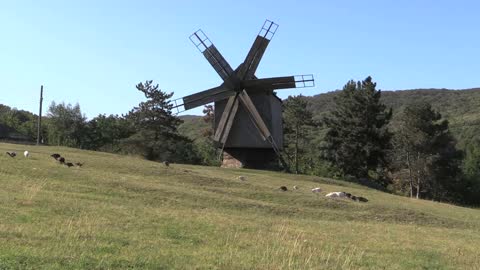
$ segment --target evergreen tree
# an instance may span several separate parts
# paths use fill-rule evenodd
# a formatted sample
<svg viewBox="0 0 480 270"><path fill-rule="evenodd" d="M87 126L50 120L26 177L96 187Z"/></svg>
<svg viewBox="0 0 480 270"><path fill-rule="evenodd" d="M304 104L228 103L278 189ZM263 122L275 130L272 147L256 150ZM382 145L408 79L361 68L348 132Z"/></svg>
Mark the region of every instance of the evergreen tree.
<svg viewBox="0 0 480 270"><path fill-rule="evenodd" d="M480 178L480 139L478 138L472 142L468 143L466 149L466 154L464 162L464 169L465 175L466 175L470 177L476 177Z"/></svg>
<svg viewBox="0 0 480 270"><path fill-rule="evenodd" d="M466 147L465 156L463 167L463 171L466 182L465 185L465 202L472 205L480 206L480 140L478 138L468 143Z"/></svg>
<svg viewBox="0 0 480 270"><path fill-rule="evenodd" d="M376 83L373 82L371 77L367 77L364 81L360 82L350 81L346 84L341 92L335 99L335 107L332 112L328 116L324 118L324 124L328 129L323 148L324 158L331 162L342 171L344 175L350 175L359 178L369 178L369 171L380 171L386 168L387 164L387 152L390 147L391 134L387 127L392 115L392 111L387 109L385 105L380 102L381 91L376 89Z"/></svg>
<svg viewBox="0 0 480 270"><path fill-rule="evenodd" d="M406 106L401 117L401 124L395 138L395 149L394 154L403 160L404 168L408 169L408 183L410 196L420 198L421 196L439 199L454 199L461 185L458 180L460 162L462 157L461 152L456 149L456 143L448 129L448 120L442 120L441 114L432 109L431 104L424 102L416 102Z"/></svg>
<svg viewBox="0 0 480 270"><path fill-rule="evenodd" d="M154 85L152 79L144 83L140 83L136 85L137 90L143 93L148 100L141 103L130 111L128 118L132 120L137 133L129 138L126 143L133 147L135 151L140 151L145 158L151 160L168 160L176 162L191 162L194 158L192 142L185 137L178 134L177 129L182 122L179 118L174 116L171 110L173 106L169 100L173 95L173 93L167 93L160 90L158 84Z"/></svg>
<svg viewBox="0 0 480 270"><path fill-rule="evenodd" d="M290 160L293 160L293 170L297 175L300 171L299 164L302 157L311 147L308 143L308 137L311 127L315 126L312 113L307 107L308 104L305 98L301 95L297 96L290 96L284 101L283 106L284 134L285 132L285 151Z"/></svg>

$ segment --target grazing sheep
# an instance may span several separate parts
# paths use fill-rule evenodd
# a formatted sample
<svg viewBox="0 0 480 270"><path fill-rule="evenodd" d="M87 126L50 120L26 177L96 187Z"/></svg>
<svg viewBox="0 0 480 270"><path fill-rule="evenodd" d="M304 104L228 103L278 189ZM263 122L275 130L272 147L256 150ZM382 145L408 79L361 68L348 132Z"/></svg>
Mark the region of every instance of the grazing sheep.
<svg viewBox="0 0 480 270"><path fill-rule="evenodd" d="M242 176L238 176L238 179L242 181L246 181L246 177Z"/></svg>
<svg viewBox="0 0 480 270"><path fill-rule="evenodd" d="M323 190L319 187L315 188L314 187L311 191L314 193L319 193Z"/></svg>
<svg viewBox="0 0 480 270"><path fill-rule="evenodd" d="M82 167L84 163L76 162L75 165L79 167Z"/></svg>
<svg viewBox="0 0 480 270"><path fill-rule="evenodd" d="M288 191L287 187L285 186L281 186L279 189L282 191Z"/></svg>
<svg viewBox="0 0 480 270"><path fill-rule="evenodd" d="M74 164L70 162L64 164L69 167L69 168L74 166Z"/></svg>
<svg viewBox="0 0 480 270"><path fill-rule="evenodd" d="M65 158L63 157L59 157L57 160L62 164L66 163L65 162Z"/></svg>
<svg viewBox="0 0 480 270"><path fill-rule="evenodd" d="M326 196L326 197L333 198L345 198L346 196L345 192L330 192L332 193L328 193Z"/></svg>
<svg viewBox="0 0 480 270"><path fill-rule="evenodd" d="M29 151L24 151L24 155L26 159L27 158L29 157Z"/></svg>
<svg viewBox="0 0 480 270"><path fill-rule="evenodd" d="M351 193L343 192L331 192L326 195L326 197L333 198L346 198L350 199L354 201L364 202L368 202L368 200L366 198L352 195Z"/></svg>
<svg viewBox="0 0 480 270"><path fill-rule="evenodd" d="M55 153L50 156L52 157L56 160L57 160L62 156L59 154Z"/></svg>
<svg viewBox="0 0 480 270"><path fill-rule="evenodd" d="M294 185L293 188L294 190L298 190L298 186Z"/></svg>
<svg viewBox="0 0 480 270"><path fill-rule="evenodd" d="M16 156L16 152L6 152L6 154L13 158Z"/></svg>
<svg viewBox="0 0 480 270"><path fill-rule="evenodd" d="M170 163L168 161L164 161L163 164L167 167L168 167Z"/></svg>

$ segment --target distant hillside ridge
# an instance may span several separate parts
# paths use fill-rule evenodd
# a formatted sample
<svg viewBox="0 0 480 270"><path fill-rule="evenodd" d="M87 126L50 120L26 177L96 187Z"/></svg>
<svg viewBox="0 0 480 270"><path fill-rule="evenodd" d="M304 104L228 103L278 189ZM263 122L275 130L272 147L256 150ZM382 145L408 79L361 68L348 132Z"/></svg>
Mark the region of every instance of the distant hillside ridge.
<svg viewBox="0 0 480 270"><path fill-rule="evenodd" d="M388 108L392 108L394 113L391 125L394 130L398 122L398 118L404 107L408 104L419 101L425 101L430 103L434 109L441 113L443 117L449 121L451 133L457 138L460 146L473 139L480 131L480 88L474 88L470 89L459 90L443 89L426 89L398 90L394 91L382 90L382 100ZM321 120L327 113L333 109L334 103L334 98L339 92L338 90L305 98L309 101L310 110L312 110L316 119Z"/></svg>
<svg viewBox="0 0 480 270"><path fill-rule="evenodd" d="M393 109L393 118L391 123L392 129L395 129L398 119L405 105L418 101L428 101L443 117L449 121L451 131L458 141L460 147L480 134L480 88L473 88L471 89L456 90L448 89L423 89L401 90L382 90L382 100L388 107ZM315 120L320 120L334 108L334 98L341 90L338 90L306 97L309 103L309 108L313 111ZM209 126L198 115L197 117L189 115L180 117L185 121L179 129L181 133L193 139L198 139L201 135L201 130Z"/></svg>

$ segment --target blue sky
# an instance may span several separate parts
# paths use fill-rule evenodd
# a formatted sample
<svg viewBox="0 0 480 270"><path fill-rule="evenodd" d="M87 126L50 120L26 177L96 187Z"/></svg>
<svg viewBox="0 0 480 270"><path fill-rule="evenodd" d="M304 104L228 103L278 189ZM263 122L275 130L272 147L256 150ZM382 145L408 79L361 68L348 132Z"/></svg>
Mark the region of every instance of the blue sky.
<svg viewBox="0 0 480 270"><path fill-rule="evenodd" d="M52 102L79 103L83 112L89 119L101 113L112 114L126 113L145 98L134 87L138 82L152 79L165 91L174 93L177 98L219 85L221 80L189 40L189 35L200 28L205 32L231 65L235 67L243 60L265 19L272 20L281 25L269 46L256 73L257 77L315 74L316 88L278 91L281 98L298 94L313 95L339 89L350 79L361 80L370 74L378 84L378 88L386 90L421 88L443 88L462 89L480 86L479 66L480 62L480 24L478 17L480 1L411 0L401 1L388 0L292 1L128 1L124 0L42 1L0 1L0 103L37 113L39 89L42 83L45 88L44 108ZM201 114L201 108L187 113Z"/></svg>

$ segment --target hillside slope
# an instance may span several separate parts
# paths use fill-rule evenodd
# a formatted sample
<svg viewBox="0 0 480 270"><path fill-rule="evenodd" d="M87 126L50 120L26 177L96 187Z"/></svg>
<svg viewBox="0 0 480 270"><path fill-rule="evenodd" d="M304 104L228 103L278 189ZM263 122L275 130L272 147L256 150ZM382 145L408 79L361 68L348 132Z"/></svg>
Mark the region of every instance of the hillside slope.
<svg viewBox="0 0 480 270"><path fill-rule="evenodd" d="M0 144L0 205L0 269L264 269L480 269L480 210L395 196L345 182L321 178L242 169L229 169L173 164L169 166L126 156L64 148ZM340 190L368 198L368 203L327 199L324 193ZM59 164L48 155L55 152L62 154L69 161L86 163L83 167L68 168ZM22 156L11 158L5 155L5 150L21 153L28 148L32 156L27 159ZM278 191L281 184L290 187L298 185L300 190ZM309 190L314 187L320 187L325 191L318 196ZM239 175L246 176L246 181L238 180Z"/></svg>
<svg viewBox="0 0 480 270"><path fill-rule="evenodd" d="M480 88L474 89L459 90L437 89L422 89L395 91L382 91L382 100L388 107L393 109L394 114L393 117L392 126L395 127L399 114L406 105L418 101L424 101L428 102L450 122L450 128L453 134L459 141L461 146L466 142L475 137L480 131ZM310 108L313 112L316 119L320 120L324 116L334 108L334 98L339 92L335 91L306 98L310 104Z"/></svg>

